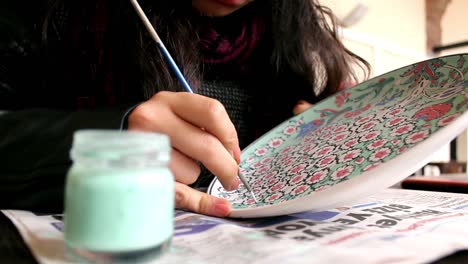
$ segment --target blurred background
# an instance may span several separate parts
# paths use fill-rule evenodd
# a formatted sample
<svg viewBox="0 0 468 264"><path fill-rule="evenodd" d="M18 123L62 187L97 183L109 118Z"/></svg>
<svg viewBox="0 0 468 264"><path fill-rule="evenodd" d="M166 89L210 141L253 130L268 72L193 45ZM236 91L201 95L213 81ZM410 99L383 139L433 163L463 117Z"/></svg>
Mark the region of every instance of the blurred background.
<svg viewBox="0 0 468 264"><path fill-rule="evenodd" d="M375 0L319 0L321 4L330 8L338 18L340 26L340 35L348 49L359 55L368 61L372 67L371 77L405 66L409 64L434 57L464 52L468 53L468 0ZM459 137L446 146L441 146L441 150L434 154L430 161L418 174L433 176L448 173L467 173L468 131L464 131Z"/></svg>

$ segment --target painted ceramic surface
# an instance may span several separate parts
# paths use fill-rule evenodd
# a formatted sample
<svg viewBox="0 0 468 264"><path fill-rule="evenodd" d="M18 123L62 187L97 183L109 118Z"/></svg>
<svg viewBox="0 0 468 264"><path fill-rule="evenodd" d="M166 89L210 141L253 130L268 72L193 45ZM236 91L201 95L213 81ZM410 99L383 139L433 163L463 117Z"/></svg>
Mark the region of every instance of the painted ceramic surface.
<svg viewBox="0 0 468 264"><path fill-rule="evenodd" d="M393 71L343 91L321 102L306 112L284 122L252 144L243 151L240 169L252 187L260 203L256 204L246 189L241 186L238 190L229 192L215 184L217 189L209 192L231 201L234 209L248 208L276 204L325 189L371 170L411 148L454 120L468 109L468 54L429 60Z"/></svg>

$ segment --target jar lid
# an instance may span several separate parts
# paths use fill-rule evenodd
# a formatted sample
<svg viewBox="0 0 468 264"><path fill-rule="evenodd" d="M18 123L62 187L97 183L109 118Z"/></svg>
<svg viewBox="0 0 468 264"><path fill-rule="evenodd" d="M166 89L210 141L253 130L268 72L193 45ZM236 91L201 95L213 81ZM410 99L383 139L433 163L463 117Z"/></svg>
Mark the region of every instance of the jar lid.
<svg viewBox="0 0 468 264"><path fill-rule="evenodd" d="M83 157L96 159L115 160L121 159L127 157L135 157L147 155L154 155L158 156L159 161L168 161L171 148L170 144L170 140L168 136L164 134L152 132L134 131L125 131L106 129L84 129L74 132L72 148L70 152L71 158Z"/></svg>

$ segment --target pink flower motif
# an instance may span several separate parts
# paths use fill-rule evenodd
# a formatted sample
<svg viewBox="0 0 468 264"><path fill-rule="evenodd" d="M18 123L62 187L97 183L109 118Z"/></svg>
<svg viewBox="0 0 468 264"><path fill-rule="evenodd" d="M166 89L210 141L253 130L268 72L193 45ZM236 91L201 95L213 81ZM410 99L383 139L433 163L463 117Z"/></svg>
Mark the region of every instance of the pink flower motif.
<svg viewBox="0 0 468 264"><path fill-rule="evenodd" d="M255 174L262 174L267 172L271 169L270 168L269 166L262 166L264 167L259 167L261 168L257 169Z"/></svg>
<svg viewBox="0 0 468 264"><path fill-rule="evenodd" d="M301 150L304 152L308 152L315 149L316 145L314 144L308 144L310 145L305 145L305 147Z"/></svg>
<svg viewBox="0 0 468 264"><path fill-rule="evenodd" d="M323 139L329 139L334 135L331 133L327 132L322 134L321 134L320 138Z"/></svg>
<svg viewBox="0 0 468 264"><path fill-rule="evenodd" d="M331 177L335 180L339 180L344 178L348 176L354 171L354 167L352 166L346 166L339 168L333 172Z"/></svg>
<svg viewBox="0 0 468 264"><path fill-rule="evenodd" d="M293 192L296 196L297 195L302 193L309 189L311 187L308 185L302 185L297 187L293 190Z"/></svg>
<svg viewBox="0 0 468 264"><path fill-rule="evenodd" d="M297 125L299 125L299 126L305 123L304 122L301 118L300 120L297 120Z"/></svg>
<svg viewBox="0 0 468 264"><path fill-rule="evenodd" d="M360 138L361 141L369 141L374 139L378 137L380 133L379 131L371 131Z"/></svg>
<svg viewBox="0 0 468 264"><path fill-rule="evenodd" d="M340 125L336 127L333 131L333 132L338 133L345 131L346 131L346 130L348 126L346 125Z"/></svg>
<svg viewBox="0 0 468 264"><path fill-rule="evenodd" d="M400 139L394 139L391 141L393 145L399 144L401 141Z"/></svg>
<svg viewBox="0 0 468 264"><path fill-rule="evenodd" d="M290 135L296 132L296 127L292 126L287 126L289 127L286 127L283 131L284 134L289 135Z"/></svg>
<svg viewBox="0 0 468 264"><path fill-rule="evenodd" d="M398 153L402 153L408 149L404 146L403 146L398 149Z"/></svg>
<svg viewBox="0 0 468 264"><path fill-rule="evenodd" d="M283 188L285 185L285 184L281 182L279 183L278 183L271 187L270 190L274 192Z"/></svg>
<svg viewBox="0 0 468 264"><path fill-rule="evenodd" d="M318 150L313 156L315 158L321 157L327 155L333 151L334 149L334 147L332 146L327 146L323 147L324 148Z"/></svg>
<svg viewBox="0 0 468 264"><path fill-rule="evenodd" d="M302 175L298 175L296 176L293 178L292 178L290 182L296 184L300 182L304 179L304 176Z"/></svg>
<svg viewBox="0 0 468 264"><path fill-rule="evenodd" d="M250 156L246 159L244 160L248 163L254 162L253 161L256 159L252 156Z"/></svg>
<svg viewBox="0 0 468 264"><path fill-rule="evenodd" d="M283 194L281 193L275 193L273 194L264 200L267 202L273 202L277 200L283 196Z"/></svg>
<svg viewBox="0 0 468 264"><path fill-rule="evenodd" d="M276 185L274 184L278 183L279 179L277 178L273 178L269 180L268 183L269 186Z"/></svg>
<svg viewBox="0 0 468 264"><path fill-rule="evenodd" d="M266 180L272 178L273 177L278 173L275 171L273 172L271 172L264 176L263 178L266 179Z"/></svg>
<svg viewBox="0 0 468 264"><path fill-rule="evenodd" d="M354 163L359 164L361 164L366 160L362 157L360 157L354 161L356 162Z"/></svg>
<svg viewBox="0 0 468 264"><path fill-rule="evenodd" d="M293 146L289 146L284 148L279 152L282 154L290 152L292 149L293 151Z"/></svg>
<svg viewBox="0 0 468 264"><path fill-rule="evenodd" d="M377 167L383 163L378 162L378 163L371 164L367 166L362 170L364 171L369 171Z"/></svg>
<svg viewBox="0 0 468 264"><path fill-rule="evenodd" d="M342 162L347 162L354 159L358 156L359 156L362 151L361 149L354 149L356 150L347 151L349 152L345 153L339 157L339 161Z"/></svg>
<svg viewBox="0 0 468 264"><path fill-rule="evenodd" d="M269 144L269 146L274 148L278 147L283 143L283 139L279 138L271 140L268 144Z"/></svg>
<svg viewBox="0 0 468 264"><path fill-rule="evenodd" d="M336 164L336 156L334 155L330 155L318 161L317 166L322 167L331 167Z"/></svg>
<svg viewBox="0 0 468 264"><path fill-rule="evenodd" d="M256 204L255 200L252 198L246 198L248 199L244 200L243 204L248 205Z"/></svg>
<svg viewBox="0 0 468 264"><path fill-rule="evenodd" d="M288 157L282 160L281 161L282 165L286 167L287 166L292 165L290 164L294 163L295 159L291 158L292 157Z"/></svg>
<svg viewBox="0 0 468 264"><path fill-rule="evenodd" d="M269 151L265 148L260 148L256 150L254 151L256 152L254 152L256 156L262 156L264 155Z"/></svg>
<svg viewBox="0 0 468 264"><path fill-rule="evenodd" d="M371 129L375 127L378 123L375 121L371 121L367 122L361 125L357 130L359 132L366 131Z"/></svg>
<svg viewBox="0 0 468 264"><path fill-rule="evenodd" d="M414 125L410 124L406 124L401 126L400 126L392 130L391 134L395 136L398 136L409 133L410 132L414 129Z"/></svg>
<svg viewBox="0 0 468 264"><path fill-rule="evenodd" d="M263 164L269 163L274 159L272 157L268 157L264 159L260 162Z"/></svg>
<svg viewBox="0 0 468 264"><path fill-rule="evenodd" d="M338 142L346 138L346 137L348 133L342 133L340 134L339 134L333 137L331 140L335 142Z"/></svg>
<svg viewBox="0 0 468 264"><path fill-rule="evenodd" d="M244 168L239 168L239 172L244 174L244 175L248 173L248 171Z"/></svg>
<svg viewBox="0 0 468 264"><path fill-rule="evenodd" d="M428 130L424 130L412 134L407 137L405 141L409 144L413 144L419 142L423 140L429 135L429 131Z"/></svg>
<svg viewBox="0 0 468 264"><path fill-rule="evenodd" d="M388 116L395 116L400 114L404 111L401 109L395 109L387 113Z"/></svg>
<svg viewBox="0 0 468 264"><path fill-rule="evenodd" d="M371 155L370 158L371 161L376 161L384 159L386 157L392 153L391 149L387 148L382 148L378 150Z"/></svg>
<svg viewBox="0 0 468 264"><path fill-rule="evenodd" d="M312 174L306 181L312 184L320 181L325 178L328 174L328 170L326 169L324 170L318 171Z"/></svg>
<svg viewBox="0 0 468 264"><path fill-rule="evenodd" d="M302 170L306 167L301 164L300 164L298 165L297 165L288 172L291 174L296 174L302 171Z"/></svg>
<svg viewBox="0 0 468 264"><path fill-rule="evenodd" d="M341 107L347 100L351 94L350 92L344 91L343 92L337 95L335 99L335 104L339 107Z"/></svg>
<svg viewBox="0 0 468 264"><path fill-rule="evenodd" d="M378 139L367 145L367 148L370 150L376 149L380 148L385 145L386 141L385 139Z"/></svg>
<svg viewBox="0 0 468 264"><path fill-rule="evenodd" d="M336 124L330 124L332 125L328 125L324 127L319 128L323 130L323 132L329 132L335 129L336 129Z"/></svg>
<svg viewBox="0 0 468 264"><path fill-rule="evenodd" d="M358 140L354 139L352 139L350 140L345 142L342 146L343 149L346 149L351 148L358 144Z"/></svg>
<svg viewBox="0 0 468 264"><path fill-rule="evenodd" d="M257 162L255 163L250 165L251 168L259 168L263 166L263 164L259 162Z"/></svg>
<svg viewBox="0 0 468 264"><path fill-rule="evenodd" d="M449 124L459 116L460 114L456 113L458 114L454 114L440 120L439 119L438 126L445 126Z"/></svg>
<svg viewBox="0 0 468 264"><path fill-rule="evenodd" d="M369 116L365 116L361 118L356 121L357 126L358 125L368 122L370 119L371 121L371 117Z"/></svg>
<svg viewBox="0 0 468 264"><path fill-rule="evenodd" d="M396 117L392 119L385 123L385 126L390 127L392 127L400 124L406 120L406 118L404 117Z"/></svg>

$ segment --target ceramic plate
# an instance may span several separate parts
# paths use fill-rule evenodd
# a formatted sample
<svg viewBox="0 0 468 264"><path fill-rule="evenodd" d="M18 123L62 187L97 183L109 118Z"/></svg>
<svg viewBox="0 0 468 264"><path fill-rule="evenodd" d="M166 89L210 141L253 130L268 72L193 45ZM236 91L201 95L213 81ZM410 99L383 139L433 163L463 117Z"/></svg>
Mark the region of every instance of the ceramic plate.
<svg viewBox="0 0 468 264"><path fill-rule="evenodd" d="M240 168L260 202L256 203L242 185L237 191L226 191L216 178L209 187L208 193L229 200L233 206L232 217L263 217L295 213L307 210L321 210L336 207L391 186L409 176L430 161L431 155L452 140L468 127L468 54L459 54L427 60L398 69L344 90L320 102L310 109L282 123L255 141L242 151Z"/></svg>

